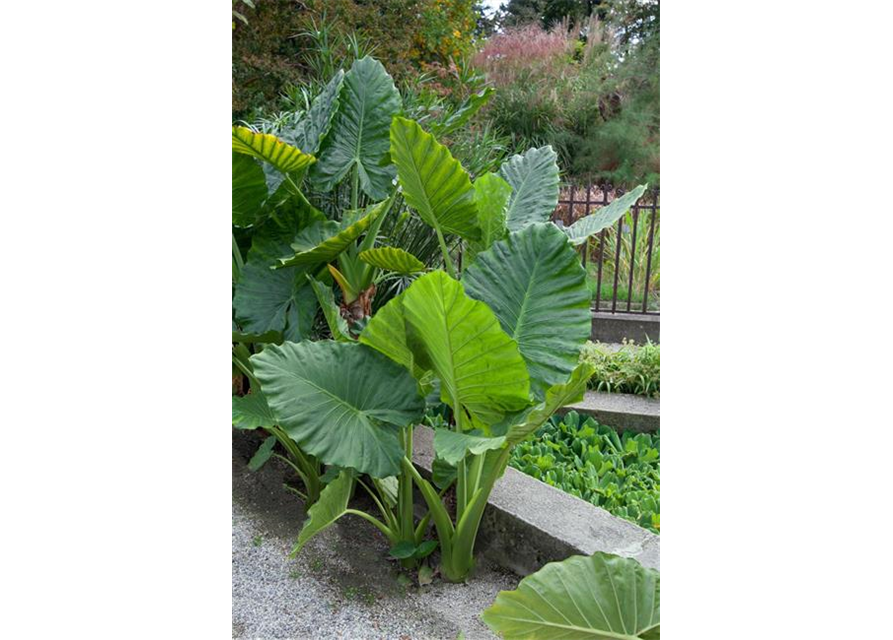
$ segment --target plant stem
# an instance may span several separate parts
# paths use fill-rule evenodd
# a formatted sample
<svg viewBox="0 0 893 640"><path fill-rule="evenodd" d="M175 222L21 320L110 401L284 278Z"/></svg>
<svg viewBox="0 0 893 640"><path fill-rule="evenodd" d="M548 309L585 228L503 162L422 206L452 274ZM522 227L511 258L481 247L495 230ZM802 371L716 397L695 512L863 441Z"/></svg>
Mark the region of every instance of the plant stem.
<svg viewBox="0 0 893 640"><path fill-rule="evenodd" d="M233 282L237 282L239 280L244 264L240 250L233 233L232 236L232 244L233 266Z"/></svg>
<svg viewBox="0 0 893 640"><path fill-rule="evenodd" d="M400 533L403 540L414 540L413 513L412 478L405 468L398 478L399 495L398 493L398 506L400 510ZM405 457L411 460L413 451L413 427L410 425L403 430L404 449Z"/></svg>
<svg viewBox="0 0 893 640"><path fill-rule="evenodd" d="M449 275L454 279L458 279L442 232L439 227L435 226L435 230L444 260L445 267Z"/></svg>

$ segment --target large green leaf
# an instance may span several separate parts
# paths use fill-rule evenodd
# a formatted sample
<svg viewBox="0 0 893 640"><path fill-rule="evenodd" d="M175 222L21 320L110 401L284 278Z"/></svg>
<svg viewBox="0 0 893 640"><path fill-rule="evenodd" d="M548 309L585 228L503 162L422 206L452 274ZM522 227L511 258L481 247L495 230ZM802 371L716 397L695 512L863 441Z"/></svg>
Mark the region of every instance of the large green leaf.
<svg viewBox="0 0 893 640"><path fill-rule="evenodd" d="M352 468L378 478L397 475L400 471L403 452L398 439L398 429L420 418L425 408L424 400L418 393L416 382L406 370L363 344L322 341L271 345L251 358L255 373L281 426L302 449L328 464Z"/></svg>
<svg viewBox="0 0 893 640"><path fill-rule="evenodd" d="M487 451L502 448L506 442L505 437L489 437L460 433L446 429L436 429L434 440L434 450L438 458L451 465L456 465L465 458L468 453L478 455Z"/></svg>
<svg viewBox="0 0 893 640"><path fill-rule="evenodd" d="M250 394L243 396L232 396L232 426L238 429L251 430L272 426L276 424L276 419L262 392L258 390L253 390Z"/></svg>
<svg viewBox="0 0 893 640"><path fill-rule="evenodd" d="M482 614L482 619L492 630L508 640L554 640L660 640L660 576L657 571L643 567L635 560L598 552L591 557L573 556L563 561L550 563L535 573L523 579L516 590L500 592L493 605Z"/></svg>
<svg viewBox="0 0 893 640"><path fill-rule="evenodd" d="M444 145L438 143L432 135L426 132L414 121L399 117L393 119L390 130L390 152L406 202L415 209L427 224L446 233L453 233L470 240L478 239L480 235L473 187L467 173Z"/></svg>
<svg viewBox="0 0 893 640"><path fill-rule="evenodd" d="M591 334L591 294L586 282L586 275L577 255L564 233L551 223L536 223L510 234L506 240L498 241L488 250L479 254L463 275L463 282L469 295L486 303L496 315L503 329L516 340L528 367L532 390L539 399L551 385L564 381L577 364L581 348Z"/></svg>
<svg viewBox="0 0 893 640"><path fill-rule="evenodd" d="M358 338L360 342L374 348L413 373L416 377L420 377L414 363L414 354L408 345L403 308L404 292L393 298L373 315Z"/></svg>
<svg viewBox="0 0 893 640"><path fill-rule="evenodd" d="M345 515L353 489L353 478L350 470L342 470L336 479L326 485L316 503L312 505L308 511L308 518L300 531L296 545L291 553L292 557L297 555L310 539L333 524L341 517Z"/></svg>
<svg viewBox="0 0 893 640"><path fill-rule="evenodd" d="M392 117L401 110L401 99L392 79L379 61L367 56L355 62L344 78L340 96L340 104L328 134L322 142L317 163L313 166L311 175L323 190L330 190L343 179L354 166L358 167L360 188L371 198L378 200L387 197L393 178L393 171L391 167L379 165L389 149L388 132Z"/></svg>
<svg viewBox="0 0 893 640"><path fill-rule="evenodd" d="M326 264L333 261L362 235L369 227L387 208L388 201L369 206L358 220L346 226L340 226L332 221L327 221L306 230L292 242L291 248L294 255L286 258L280 258L277 268L304 265Z"/></svg>
<svg viewBox="0 0 893 640"><path fill-rule="evenodd" d="M339 99L344 78L344 71L339 69L316 98L313 102L297 138L298 146L308 154L316 154L330 129L332 121L339 107Z"/></svg>
<svg viewBox="0 0 893 640"><path fill-rule="evenodd" d="M361 335L362 341L405 364L407 352L412 354L412 365L417 371L434 370L441 382L441 399L457 412L467 410L473 417L488 425L497 422L506 413L523 408L529 401L529 380L526 366L515 342L499 327L499 322L488 306L467 296L462 285L441 270L420 277L402 294L400 304L392 308L382 322L391 326L374 326L377 318L391 303L379 311ZM404 321L404 331L399 328L401 314Z"/></svg>
<svg viewBox="0 0 893 640"><path fill-rule="evenodd" d="M251 157L232 151L232 224L241 227L249 227L254 225L265 201L267 199L268 191L264 173L260 165Z"/></svg>
<svg viewBox="0 0 893 640"><path fill-rule="evenodd" d="M475 192L475 201L478 211L478 220L481 231L481 237L479 241L469 242L466 247L466 252L469 263L473 262L477 254L489 248L496 241L504 238L507 232L505 212L512 190L511 186L496 173L487 173L477 178L473 184Z"/></svg>
<svg viewBox="0 0 893 640"><path fill-rule="evenodd" d="M588 381L594 373L595 369L592 364L584 362L578 365L565 382L554 385L546 390L545 397L541 403L520 414L509 424L505 437L509 445L514 445L522 441L535 432L560 408L579 401L583 398Z"/></svg>
<svg viewBox="0 0 893 640"><path fill-rule="evenodd" d="M501 166L500 173L513 189L506 215L507 224L509 231L516 231L531 223L548 221L557 206L559 194L559 172L557 164L557 155L549 145L539 148L531 148L522 155L514 155Z"/></svg>
<svg viewBox="0 0 893 640"><path fill-rule="evenodd" d="M402 249L393 247L381 247L362 251L359 255L360 260L381 269L407 275L420 272L425 270L425 265L417 258L410 253Z"/></svg>
<svg viewBox="0 0 893 640"><path fill-rule="evenodd" d="M232 131L232 147L234 151L252 156L269 163L283 173L299 172L304 170L315 161L314 157L287 143L270 134L258 133L244 127L233 126Z"/></svg>
<svg viewBox="0 0 893 640"><path fill-rule="evenodd" d="M588 238L613 224L630 209L646 190L647 185L640 185L628 193L616 199L609 204L600 208L595 212L578 220L569 227L563 228L573 245L581 245Z"/></svg>
<svg viewBox="0 0 893 640"><path fill-rule="evenodd" d="M287 340L297 342L309 336L317 309L316 297L306 279L306 270L298 268L276 270L270 269L278 263L278 258L289 251L289 240L257 234L254 239L235 291L233 302L237 319L244 333L258 335L273 331L283 332Z"/></svg>

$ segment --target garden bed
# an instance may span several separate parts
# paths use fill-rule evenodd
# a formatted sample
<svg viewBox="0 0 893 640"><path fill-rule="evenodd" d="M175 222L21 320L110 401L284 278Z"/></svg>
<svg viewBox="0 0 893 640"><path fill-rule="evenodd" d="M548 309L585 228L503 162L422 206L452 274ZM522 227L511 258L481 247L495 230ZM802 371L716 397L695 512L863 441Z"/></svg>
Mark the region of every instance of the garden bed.
<svg viewBox="0 0 893 640"><path fill-rule="evenodd" d="M519 579L480 557L473 578L466 584L452 584L435 577L434 583L423 587L410 580L388 556L388 543L375 529L347 518L310 542L295 560L288 557L306 513L300 500L282 488L287 466L274 458L256 473L247 470L247 462L257 445L257 439L238 432L233 439L232 628L233 638L349 638L353 639L456 638L461 630L467 640L495 637L480 620L481 611L491 605L499 591L516 588Z"/></svg>

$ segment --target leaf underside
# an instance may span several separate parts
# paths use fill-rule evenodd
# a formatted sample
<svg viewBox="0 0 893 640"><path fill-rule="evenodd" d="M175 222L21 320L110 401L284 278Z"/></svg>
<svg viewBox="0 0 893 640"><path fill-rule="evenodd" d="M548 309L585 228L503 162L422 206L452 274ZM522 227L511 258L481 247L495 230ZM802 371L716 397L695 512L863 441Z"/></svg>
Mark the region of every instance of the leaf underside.
<svg viewBox="0 0 893 640"><path fill-rule="evenodd" d="M557 206L559 195L559 172L557 164L557 155L549 145L539 148L531 148L522 155L515 155L504 162L499 171L500 175L510 184L513 190L506 214L506 221L509 231L517 231L532 223L548 221Z"/></svg>

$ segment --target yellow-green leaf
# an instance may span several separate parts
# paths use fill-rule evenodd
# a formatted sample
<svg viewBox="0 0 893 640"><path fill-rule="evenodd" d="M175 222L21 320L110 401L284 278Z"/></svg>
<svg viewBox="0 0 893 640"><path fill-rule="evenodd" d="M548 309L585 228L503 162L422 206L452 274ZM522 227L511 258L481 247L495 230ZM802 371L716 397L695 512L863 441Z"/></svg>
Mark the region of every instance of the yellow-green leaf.
<svg viewBox="0 0 893 640"><path fill-rule="evenodd" d="M391 271L406 275L420 272L425 270L425 265L417 258L410 253L402 249L393 247L380 247L361 252L358 257L366 263L387 271Z"/></svg>
<svg viewBox="0 0 893 640"><path fill-rule="evenodd" d="M481 234L474 197L474 190L468 175L457 160L453 158L448 149L413 121L400 117L394 117L390 130L390 150L391 158L397 168L397 174L406 202L417 211L424 222L445 233L452 233L469 240L478 240Z"/></svg>
<svg viewBox="0 0 893 640"><path fill-rule="evenodd" d="M282 141L273 135L254 132L247 128L233 126L232 131L232 149L237 152L252 156L270 163L274 167L280 171L287 173L302 171L316 160L312 155L306 154L299 149Z"/></svg>

